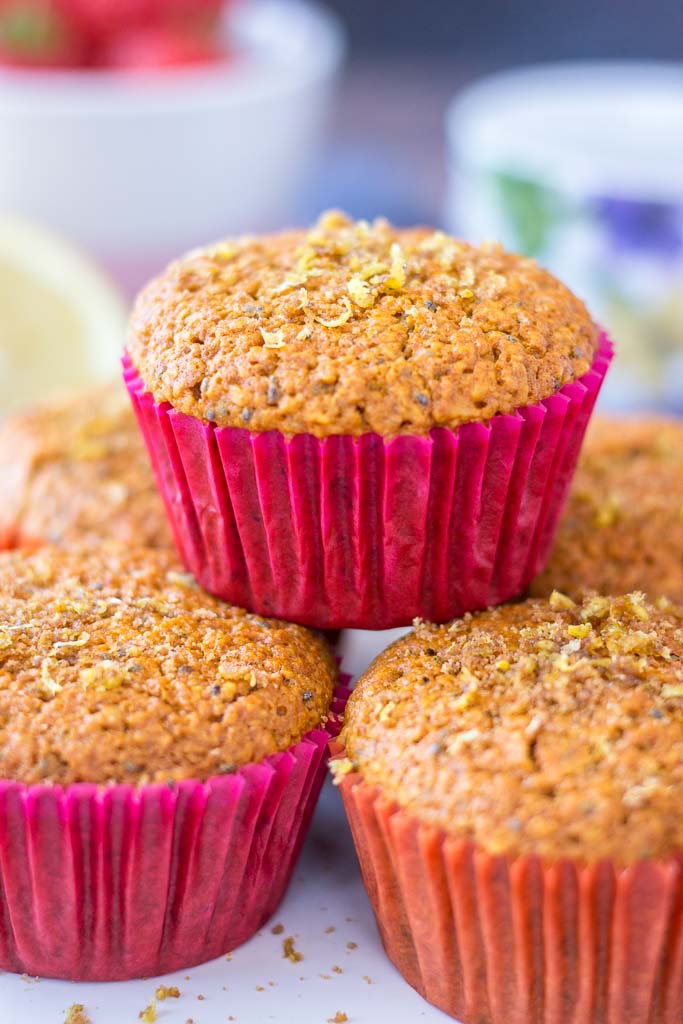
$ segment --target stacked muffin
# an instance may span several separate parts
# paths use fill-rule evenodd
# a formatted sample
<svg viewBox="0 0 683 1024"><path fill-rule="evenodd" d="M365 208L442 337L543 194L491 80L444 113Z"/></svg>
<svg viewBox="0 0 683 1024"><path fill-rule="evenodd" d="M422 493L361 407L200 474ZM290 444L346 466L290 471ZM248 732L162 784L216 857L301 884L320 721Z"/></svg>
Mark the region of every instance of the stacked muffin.
<svg viewBox="0 0 683 1024"><path fill-rule="evenodd" d="M70 545L115 540L127 545L172 548L171 532L149 466L149 461L124 389L118 381L14 416L0 424L0 480L4 499L0 511L0 544L5 547L25 547L48 543Z"/></svg>
<svg viewBox="0 0 683 1024"><path fill-rule="evenodd" d="M210 959L247 940L276 909L288 884L325 775L328 741L336 732L347 691L337 686L338 668L321 636L302 627L254 615L207 595L183 569L172 549L172 534L125 388L119 382L9 418L0 428L0 475L5 499L0 516L1 547L16 549L0 555L0 815L3 821L3 915L10 924L0 935L2 969L63 978L103 980L155 975ZM120 893L120 900L102 899L101 893Z"/></svg>
<svg viewBox="0 0 683 1024"><path fill-rule="evenodd" d="M330 212L311 230L234 241L197 252L176 263L142 293L133 315L126 376L185 564L209 591L252 610L319 627L385 628L409 624L417 614L440 621L519 595L545 562L588 419L612 351L577 298L537 264L490 245L476 248L429 229L395 229L384 221L356 223Z"/></svg>
<svg viewBox="0 0 683 1024"><path fill-rule="evenodd" d="M8 636L18 626L22 644L8 663L7 682L27 703L21 729L7 729L7 786L49 778L59 801L75 781L114 782L103 843L140 842L140 863L180 830L201 866L193 875L215 913L191 949L187 931L201 890L187 885L185 860L172 855L170 895L131 962L124 957L131 921L113 926L90 977L153 970L144 950L160 947L165 969L240 942L277 904L313 808L333 702L334 668L320 639L303 627L380 629L428 618L376 660L357 685L334 765L386 950L412 985L465 1024L673 1021L680 1007L680 804L683 733L682 610L668 599L680 596L680 427L599 428L591 437L545 573L589 418L612 351L580 301L544 270L493 245L472 247L438 232L356 222L331 212L310 230L216 244L176 262L141 294L133 315L124 375L187 575L163 551L88 554L68 551L9 556L4 600ZM58 973L76 977L85 969L73 944ZM651 555L653 532L666 535L670 560ZM14 620L16 602L29 599L33 626ZM110 790L88 787L86 818ZM3 955L16 969L29 954L18 944ZM221 855L214 861L202 839L221 835ZM56 725L78 720L77 746ZM69 853L58 827L51 838L62 861ZM26 528L15 514L15 534L51 534ZM26 813L22 851L35 833ZM144 807L150 830L132 828ZM540 596L513 605L530 587Z"/></svg>
<svg viewBox="0 0 683 1024"><path fill-rule="evenodd" d="M2 968L46 976L100 980L159 974L215 957L250 937L280 903L324 774L337 671L325 641L306 629L253 615L208 596L166 551L103 544L98 548L45 547L33 553L7 552L0 559L0 813L3 823L3 903L9 925L0 935Z"/></svg>
<svg viewBox="0 0 683 1024"><path fill-rule="evenodd" d="M533 582L530 591L533 596L547 596L554 588L575 598L595 589L605 595L640 590L654 596L664 594L675 601L683 602L683 423L672 419L650 418L641 419L597 418L592 422L548 566Z"/></svg>
<svg viewBox="0 0 683 1024"><path fill-rule="evenodd" d="M683 833L680 811L683 782L683 608L661 598L651 605L640 593L619 597L592 596L579 603L558 594L480 613L443 626L423 625L378 657L351 695L343 735L347 756L335 762L364 877L387 952L409 982L429 1000L461 1021L527 1024L611 1021L642 1023L679 1020L683 979L680 966Z"/></svg>

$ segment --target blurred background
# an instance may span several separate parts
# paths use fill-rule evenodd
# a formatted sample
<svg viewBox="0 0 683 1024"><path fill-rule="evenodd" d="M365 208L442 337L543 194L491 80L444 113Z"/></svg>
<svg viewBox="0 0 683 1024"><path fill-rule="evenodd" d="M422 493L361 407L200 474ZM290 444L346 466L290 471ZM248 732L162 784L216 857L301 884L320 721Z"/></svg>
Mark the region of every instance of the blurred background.
<svg viewBox="0 0 683 1024"><path fill-rule="evenodd" d="M475 5L424 0L329 0L325 6L303 0L0 0L0 406L3 410L115 370L129 299L148 277L181 251L224 235L312 221L323 207L338 206L357 216L385 215L398 223L428 222L473 239L500 238L507 246L534 256L573 286L619 341L619 355L602 402L617 408L647 407L683 411L683 62L683 6L673 0L576 1L558 6L535 0L481 0Z"/></svg>

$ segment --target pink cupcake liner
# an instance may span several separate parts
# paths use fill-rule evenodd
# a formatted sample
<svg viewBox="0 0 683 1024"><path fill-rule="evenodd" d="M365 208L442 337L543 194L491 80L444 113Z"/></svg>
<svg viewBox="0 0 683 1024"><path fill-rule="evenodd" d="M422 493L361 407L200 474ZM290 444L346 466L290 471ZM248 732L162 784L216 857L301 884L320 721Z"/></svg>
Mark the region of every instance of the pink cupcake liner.
<svg viewBox="0 0 683 1024"><path fill-rule="evenodd" d="M337 734L349 690L338 686L328 721L286 751L204 782L190 779L173 785L52 786L0 781L0 969L72 980L116 980L158 975L189 967L226 953L251 937L276 909L286 890L325 776L330 737Z"/></svg>
<svg viewBox="0 0 683 1024"><path fill-rule="evenodd" d="M424 998L464 1024L680 1024L683 1019L683 851L666 859L646 859L624 868L608 860L586 863L568 858L549 861L531 855L509 856L491 854L477 845L425 825L355 773L342 778L340 788L355 843L363 877L386 952L401 974ZM340 744L332 743L333 754L344 753Z"/></svg>
<svg viewBox="0 0 683 1024"><path fill-rule="evenodd" d="M277 431L254 433L242 428L219 428L155 402L127 356L123 358L125 378L184 563L208 592L254 611L321 628L353 627L379 629L410 624L416 615L439 623L519 595L546 563L588 420L612 356L612 345L604 334L591 370L543 402L454 430L435 428L428 437L406 435L387 440L376 434L331 436L323 440L304 434L288 438Z"/></svg>

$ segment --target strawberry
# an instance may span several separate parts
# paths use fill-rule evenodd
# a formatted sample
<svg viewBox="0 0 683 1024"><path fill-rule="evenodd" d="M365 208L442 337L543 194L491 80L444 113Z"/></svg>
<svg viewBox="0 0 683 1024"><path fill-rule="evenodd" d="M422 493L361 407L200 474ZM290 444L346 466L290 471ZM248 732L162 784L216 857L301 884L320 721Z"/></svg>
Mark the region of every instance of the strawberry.
<svg viewBox="0 0 683 1024"><path fill-rule="evenodd" d="M164 28L146 28L119 34L111 39L100 53L100 62L107 67L149 70L207 63L222 59L224 55L217 43L200 35L193 35Z"/></svg>
<svg viewBox="0 0 683 1024"><path fill-rule="evenodd" d="M83 30L95 41L106 40L116 33L128 31L136 26L146 26L153 23L156 17L157 0L60 0L64 8L68 8Z"/></svg>
<svg viewBox="0 0 683 1024"><path fill-rule="evenodd" d="M64 11L57 0L0 0L0 63L18 66L45 67L75 67L88 62L88 41L77 22Z"/></svg>
<svg viewBox="0 0 683 1024"><path fill-rule="evenodd" d="M171 28L186 29L190 32L215 30L226 0L60 0L64 6L70 8L73 15L88 33L97 40L105 41L115 34L132 32L137 28Z"/></svg>

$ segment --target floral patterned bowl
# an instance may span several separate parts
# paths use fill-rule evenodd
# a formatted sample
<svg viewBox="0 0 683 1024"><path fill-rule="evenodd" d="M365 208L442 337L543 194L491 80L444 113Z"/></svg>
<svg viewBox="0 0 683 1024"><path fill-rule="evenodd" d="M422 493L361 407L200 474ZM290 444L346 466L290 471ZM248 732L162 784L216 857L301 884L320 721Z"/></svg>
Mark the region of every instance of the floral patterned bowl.
<svg viewBox="0 0 683 1024"><path fill-rule="evenodd" d="M505 72L480 81L453 100L446 119L452 167L445 217L449 228L471 239L494 238L545 263L586 300L593 313L621 343L602 402L613 407L660 407L683 413L683 97L683 65L611 62L554 64Z"/></svg>

